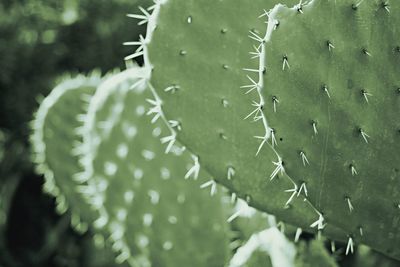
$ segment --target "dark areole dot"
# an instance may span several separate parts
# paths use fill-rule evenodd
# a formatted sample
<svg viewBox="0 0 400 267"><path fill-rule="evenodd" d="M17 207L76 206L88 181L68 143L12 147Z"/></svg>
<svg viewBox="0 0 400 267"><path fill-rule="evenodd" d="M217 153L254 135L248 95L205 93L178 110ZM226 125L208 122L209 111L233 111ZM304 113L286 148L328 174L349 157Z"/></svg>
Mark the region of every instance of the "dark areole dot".
<svg viewBox="0 0 400 267"><path fill-rule="evenodd" d="M385 8L389 7L389 5L386 1L382 1L381 6L381 7L387 9Z"/></svg>
<svg viewBox="0 0 400 267"><path fill-rule="evenodd" d="M303 14L303 11L302 6L299 6L297 9L298 14Z"/></svg>
<svg viewBox="0 0 400 267"><path fill-rule="evenodd" d="M364 49L363 47L362 52L364 55L368 55L369 56L370 55L369 51L365 48Z"/></svg>
<svg viewBox="0 0 400 267"><path fill-rule="evenodd" d="M333 46L332 42L328 40L327 42L326 40L326 45L328 48L328 49L332 48L330 47Z"/></svg>
<svg viewBox="0 0 400 267"><path fill-rule="evenodd" d="M224 140L227 140L227 136L222 132L220 132L219 135L220 138Z"/></svg>

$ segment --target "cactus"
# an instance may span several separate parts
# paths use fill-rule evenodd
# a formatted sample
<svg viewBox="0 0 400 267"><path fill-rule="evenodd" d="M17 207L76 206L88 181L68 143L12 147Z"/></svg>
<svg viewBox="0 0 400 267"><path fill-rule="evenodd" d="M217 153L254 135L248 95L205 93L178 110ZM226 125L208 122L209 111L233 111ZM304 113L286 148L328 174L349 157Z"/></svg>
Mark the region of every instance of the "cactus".
<svg viewBox="0 0 400 267"><path fill-rule="evenodd" d="M72 227L79 233L85 233L87 238L85 249L90 249L93 254L97 253L114 257L110 247L102 247L98 245L99 234L86 233L89 227L99 215L89 204L81 190L86 187L87 181L78 180L79 175L83 170L79 163L78 151L82 143L81 131L89 102L97 87L102 81L99 73L95 71L87 77L80 75L73 78L68 76L64 77L57 87L42 101L34 119L31 124L32 130L31 141L33 153L33 161L36 165L36 171L44 176L45 180L43 187L45 192L55 197L56 203L56 209L59 214L67 213L63 220L69 219ZM110 265L112 261L100 258L86 265L99 266L106 263Z"/></svg>
<svg viewBox="0 0 400 267"><path fill-rule="evenodd" d="M112 77L99 86L81 86L74 95L56 93L44 101L35 121L33 141L39 171L46 176L46 189L56 196L60 213L70 207L73 225L80 231L90 227L97 233L94 240L111 246L118 254L116 262L139 266L248 266L264 264L276 266L338 266L324 247L324 240L344 242L344 254L357 253L356 244L364 244L395 259L400 259L399 210L398 164L399 160L399 90L396 85L397 57L400 51L397 35L399 4L375 0L365 2L312 0L303 2L285 1L291 8L273 1L222 1L158 0L148 11L142 8L143 15L128 15L141 20L139 24L148 23L146 36L126 44L139 46L126 60L144 56L145 68L134 67ZM273 223L271 228L258 229L258 215L251 217L252 223L243 227L241 216L252 210L248 205L275 215L283 223L293 224L286 235L298 242L303 230L318 234L318 239L307 243L302 241L294 246ZM240 197L236 211L227 220L242 233L241 239L235 239L226 220L232 210L224 192L216 192L217 182L223 184L231 191L233 199ZM229 241L239 242L249 240L230 258ZM88 87L90 103L87 111L79 97ZM57 121L65 117L70 128L64 133ZM78 107L66 115L65 108L69 101ZM211 188L212 198L198 188ZM55 163L61 161L72 163L61 167ZM73 119L78 114L83 114L80 122ZM296 247L300 253L295 259ZM262 226L266 218L261 216Z"/></svg>
<svg viewBox="0 0 400 267"><path fill-rule="evenodd" d="M32 123L33 134L31 136L31 141L33 152L33 160L36 164L36 168L37 172L44 175L45 179L44 190L56 198L58 213L65 213L70 206L71 208L71 222L73 227L80 232L84 232L88 229L88 224L98 216L94 210L85 201L83 195L79 193L80 189L86 182L79 180L77 174L83 171L78 162L79 160L76 149L82 142L82 136L76 132L82 128L87 106L90 99L96 88L100 84L101 79L99 74L93 73L90 77L78 76L74 78L66 79L57 86L42 102L38 110Z"/></svg>
<svg viewBox="0 0 400 267"><path fill-rule="evenodd" d="M227 221L236 219L231 226L242 238L249 239L230 260L234 234L226 220L233 210L224 190L216 192L216 184L212 181L206 182L200 177L209 176L203 171L192 171L194 179L184 180L185 173L193 169L190 154L177 144L169 146L171 153L167 156L157 137L170 130L160 122L151 125L144 111L153 103L146 103L145 99L151 96L142 77L146 75L145 70L135 67L105 80L95 91L101 77L95 76L86 79L81 76L59 85L48 97L44 99L33 123L34 132L32 139L38 171L44 174L46 179L45 190L56 196L60 213L68 209L72 216L72 222L76 229L82 231L89 227L94 234L93 241L98 247L94 252L111 256L107 249L111 246L118 254L115 261L120 264L126 261L131 266L180 266L184 265L199 266L223 266L229 262L230 266L265 266L271 259L273 266L294 266L295 247L275 227L265 230L267 220L275 226L273 217L264 215L249 207L245 201L238 200L234 213ZM199 189L211 186L212 197L208 196L209 191ZM60 162L69 163L65 165L56 164ZM250 252L249 257L242 256Z"/></svg>
<svg viewBox="0 0 400 267"><path fill-rule="evenodd" d="M166 117L171 120L179 121L182 130L173 133L183 143L198 156L203 167L227 187L236 192L253 206L273 214L283 220L307 229L312 225L317 229L323 226L322 214L302 198L294 198L290 205L285 205L292 193L288 194L285 190L290 190L295 185L283 174L281 179L275 179L273 183L268 183L268 178L275 168L268 163L278 160L273 151L263 150L255 157L260 141L248 137L260 135L262 127L249 120L243 120L250 110L247 104L255 96L256 92L244 95L239 91L239 86L248 83L242 68L252 62L245 47L252 47L252 40L247 36L249 31L260 32L265 23L257 18L265 6L264 1L254 1L251 5L243 1L231 8L223 1L212 4L213 10L212 16L203 15L203 4L192 1L170 1L158 3L149 22L144 52L147 66L152 68L151 84L155 89L157 97L161 98L163 111ZM337 239L344 240L346 235L328 224L325 230ZM185 33L171 36L168 31L171 27ZM213 41L216 47L224 47L223 51L208 48ZM177 9L184 8L185 12L177 14ZM214 123L207 118L212 118L219 123ZM208 58L212 60L201 61L201 58ZM197 89L197 84L201 84L201 90ZM201 33L202 39L196 38ZM205 71L199 73L199 68ZM225 14L222 18L219 14ZM236 18L240 15L241 19Z"/></svg>
<svg viewBox="0 0 400 267"><path fill-rule="evenodd" d="M275 179L274 183L268 183L268 176L274 172L275 166L262 162L278 161L274 151L262 151L255 157L259 143L258 139L248 137L259 135L263 128L249 120L243 120L251 110L244 103L250 102L256 92L244 95L239 92L239 86L247 83L247 78L243 74L243 67L252 62L246 47L252 48L252 39L247 36L260 31L264 26L263 20L257 18L265 6L264 1L253 1L251 5L244 1L240 1L233 7L223 1L211 4L214 12L203 14L204 3L189 1L160 1L149 20L148 33L145 40L143 40L145 60L148 67L152 69L151 83L155 90L156 95L163 103L162 109L166 117L180 122L182 130L172 133L183 143L198 156L204 168L218 178L217 180L249 201L251 205L307 229L311 224L317 229L323 226L322 214L302 198L294 198L290 205L285 205L290 195L284 191L293 188L293 182L288 179ZM338 239L345 239L345 235L333 227L328 226L327 232L331 232ZM171 36L168 31L171 27L184 34ZM215 42L215 49L209 49L209 44ZM177 10L182 8L186 11L180 14ZM214 118L218 123L210 122L209 118ZM211 58L204 62L200 58ZM196 85L201 83L201 91ZM202 38L196 38L200 33ZM218 47L223 47L222 53ZM199 68L205 71L199 73ZM251 183L248 177L253 177ZM218 14L224 14L223 18Z"/></svg>
<svg viewBox="0 0 400 267"><path fill-rule="evenodd" d="M160 266L221 266L230 259L229 243L232 236L229 225L226 221L231 211L229 198L220 189L217 193L214 181L208 182L199 177L207 174L192 172L196 179L185 180L184 176L192 161L189 155L181 148L175 145L170 148L175 155L165 155L163 146L158 139L153 137L164 134L163 124L150 124L145 113L148 104L145 100L151 94L145 88L140 77L144 73L137 66L102 82L92 98L95 89L93 80L81 82L81 78L60 85L43 101L34 121L34 133L32 137L32 143L35 149L35 161L40 172L46 174L46 190L56 196L61 210L69 209L79 220L81 227L85 222L97 233L93 239L98 245L109 239L113 250L119 253L115 260L120 263L126 261L132 266L146 266L150 264ZM90 97L90 104L87 110L83 108ZM211 186L212 198L208 190L200 189Z"/></svg>
<svg viewBox="0 0 400 267"><path fill-rule="evenodd" d="M335 267L339 267L335 260L328 252L324 246L323 242L317 240L313 240L308 243L306 242L302 242L299 244L295 262L296 267L312 267L316 266Z"/></svg>
<svg viewBox="0 0 400 267"><path fill-rule="evenodd" d="M332 252L331 255L325 247L327 243L324 238L307 240L308 239L301 239L297 228L281 222L277 223L275 217L255 210L247 206L241 217L236 220L232 223L234 229L238 230L239 238L233 243L241 243L235 254L230 262L230 267L239 266L243 267L260 266L284 266L288 267L323 266L329 266L334 267L338 266L335 258L336 254L335 247L331 248ZM236 207L243 209L241 200ZM289 242L290 239L294 239L294 242ZM330 246L334 246L333 242Z"/></svg>
<svg viewBox="0 0 400 267"><path fill-rule="evenodd" d="M306 183L308 190L308 198L327 220L348 232L348 244L356 242L364 243L400 260L400 237L399 230L400 212L399 201L400 189L398 185L400 160L399 124L400 106L396 73L400 72L397 46L400 40L397 33L400 29L400 21L397 15L400 10L400 5L397 1L383 6L383 1L368 1L352 8L353 1L314 1L302 7L302 13L295 9L276 7L270 15L268 40L265 46L265 64L267 71L263 78L264 84L259 94L267 103L264 112L266 120L279 141L275 147L285 163L285 171L299 184ZM316 17L325 17L325 23L332 25L327 29L314 21ZM272 26L276 20L280 22L279 28L274 31ZM302 162L301 153L307 156L308 162Z"/></svg>
<svg viewBox="0 0 400 267"><path fill-rule="evenodd" d="M179 123L179 129L171 128L171 136L183 143L195 155L198 162L221 183L247 200L253 206L273 214L280 219L310 231L314 228L333 240L347 240L346 254L353 252L355 242L364 243L392 257L400 259L398 227L398 187L395 183L398 172L398 119L398 91L395 80L397 56L396 35L397 18L391 14L397 11L397 4L378 1L354 4L349 1L320 3L316 0L298 4L287 10L281 5L269 6L263 1L238 1L233 5L227 1L207 3L192 1L156 1L152 14L144 16L148 24L148 32L134 56L144 55L146 68L152 72L148 79L161 117ZM377 37L388 41L384 50L374 52L383 59L373 62L372 50L379 50ZM347 43L359 52L352 63L343 47ZM356 41L349 37L352 29L340 33L349 20L355 25ZM380 85L387 88L385 102L377 88L362 88L368 83L370 87ZM316 18L327 18L333 26L326 28ZM327 122L332 116L338 121L328 132ZM378 218L371 212L381 205L385 206ZM354 93L344 93L339 99L333 98L351 86ZM336 126L344 127L349 134L345 139ZM371 126L378 130L375 139L370 140ZM358 72L353 71L357 64L366 65ZM288 101L296 84L305 89L296 90ZM307 91L309 85L322 90ZM351 132L356 125L352 121L364 124ZM373 38L369 35L380 31L381 35ZM316 67L320 72L317 77L313 76ZM378 168L370 161L381 162ZM335 132L330 139L326 138L331 131ZM379 134L386 136L378 143ZM341 153L346 151L347 157L342 159ZM294 109L283 110L291 104ZM370 18L378 18L378 24ZM386 108L378 108L383 102ZM298 112L301 106L306 112ZM310 120L311 113L317 118ZM340 99L346 104L338 105ZM335 58L341 51L343 56ZM176 34L170 35L173 28ZM268 28L264 23L269 20Z"/></svg>
<svg viewBox="0 0 400 267"><path fill-rule="evenodd" d="M200 190L200 186L204 187L209 184L215 189L213 182L208 183L200 179L195 181L185 181L186 166L191 164L192 160L180 147L170 146L175 155L165 155L164 148L156 136L163 136L167 131L161 123L152 125L145 113L150 104L145 101L151 95L142 79L137 79L145 74L142 69L133 68L113 77L100 86L90 105L86 125L85 143L90 144L84 158L86 173L97 185L98 191L106 187L103 196L105 213L108 217L106 227L111 231L116 246L120 245L129 249L133 259L141 258L156 266L205 266L203 265L220 266L230 257L228 247L230 235L229 226L226 222L228 206L223 203L222 192L210 199L208 190ZM197 238L194 243L194 234ZM98 144L95 140L101 140Z"/></svg>

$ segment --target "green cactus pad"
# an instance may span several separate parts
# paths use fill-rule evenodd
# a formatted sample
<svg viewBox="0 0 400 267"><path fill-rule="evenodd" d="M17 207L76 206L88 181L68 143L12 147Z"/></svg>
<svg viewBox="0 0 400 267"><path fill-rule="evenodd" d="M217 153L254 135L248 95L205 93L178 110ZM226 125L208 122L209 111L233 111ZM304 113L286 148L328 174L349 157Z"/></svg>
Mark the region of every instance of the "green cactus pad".
<svg viewBox="0 0 400 267"><path fill-rule="evenodd" d="M78 133L83 124L84 116L89 101L97 86L101 82L100 75L94 74L89 78L82 76L66 80L59 85L44 99L39 108L32 123L33 132L31 136L31 142L33 149L33 160L36 164L37 171L45 176L44 190L50 194L56 197L57 209L60 213L64 213L69 207L71 210L71 223L77 230L84 231L87 229L89 223L95 219L98 215L86 202L80 191L81 186L85 186L86 181L79 180L77 174L83 171L78 162L79 158L76 150L82 142L82 136Z"/></svg>
<svg viewBox="0 0 400 267"><path fill-rule="evenodd" d="M274 131L277 142L276 149L282 156L286 173L299 184L306 183L308 190L309 200L324 216L326 222L344 229L349 237L349 244L363 243L400 260L400 152L400 96L399 92L400 52L398 48L400 43L400 2L396 1L356 1L324 1L316 0L298 10L278 6L270 15L269 26L280 23L275 30L270 26L265 49L266 72L264 76L264 86L260 91L266 103L264 113L269 125Z"/></svg>
<svg viewBox="0 0 400 267"><path fill-rule="evenodd" d="M321 230L324 225L323 216L307 201L303 201L305 194L298 194L291 191L296 185L283 173L278 172L271 183L271 175L277 167L271 162L279 162L279 158L265 142L253 136L263 136L267 134L263 126L251 120L254 116L260 119L261 110L252 113L255 107L251 107L252 100L258 96L257 90L252 90L246 95L248 79L243 73L243 68L256 63L257 48L253 48L254 41L249 36L256 39L265 30L266 11L273 7L275 1L237 1L233 4L229 1L204 1L186 0L184 1L161 1L157 4L149 21L147 37L143 42L146 46L144 51L147 67L152 68L151 83L162 102L163 113L168 120L178 121L180 126L176 131L177 138L199 157L201 165L220 182L249 202L251 206L258 208L275 215L280 219L311 231L310 225ZM325 229L334 239L346 239L346 235L328 225ZM263 149L256 155L260 143L264 144ZM244 119L250 113L252 118ZM264 14L264 19L257 18ZM250 69L249 76L254 72ZM298 1L288 1L292 4Z"/></svg>
<svg viewBox="0 0 400 267"><path fill-rule="evenodd" d="M171 153L167 156L159 139L169 133L161 121L151 123L146 113L152 104L145 100L152 97L151 92L145 89L147 84L143 78L146 74L143 69L133 68L121 73L104 82L99 88L91 102L85 127L86 131L84 140L87 147L87 156L82 159L87 171L86 175L93 180L98 197L91 202L96 208L103 209L101 218L96 222L97 227L105 227L109 230L114 249L120 251L119 261L127 260L133 266L223 266L229 259L230 230L227 222L229 207L223 200L221 192L212 197L206 188L200 189L201 185L216 188L213 182L206 184L200 179L193 181L184 178L193 161L189 154L176 146L171 147Z"/></svg>

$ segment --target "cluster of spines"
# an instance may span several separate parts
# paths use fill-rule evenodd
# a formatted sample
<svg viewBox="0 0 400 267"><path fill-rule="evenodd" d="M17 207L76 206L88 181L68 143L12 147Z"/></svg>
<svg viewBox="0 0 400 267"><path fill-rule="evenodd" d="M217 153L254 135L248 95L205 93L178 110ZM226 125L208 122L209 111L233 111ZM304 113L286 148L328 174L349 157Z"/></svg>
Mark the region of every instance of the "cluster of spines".
<svg viewBox="0 0 400 267"><path fill-rule="evenodd" d="M272 149L276 151L274 147L277 145L274 129L270 128L266 122L265 116L263 112L265 101L261 92L264 88L262 75L267 71L265 61L264 47L271 37L272 31L277 29L280 23L274 16L274 9L269 12L264 12L263 16L269 16L267 32L266 37L261 37L255 32L251 31L249 37L260 44L254 47L255 51L250 52L252 58L256 59L260 58L259 69L244 68L245 71L258 73L261 78L259 82L255 81L250 75L246 75L251 84L240 87L247 90L246 94L256 89L259 93L260 99L258 102L254 101L252 105L256 108L250 114L245 117L246 119L253 116L254 121L262 120L266 131L265 136L255 136L262 141L257 151L257 155L264 144L269 144ZM294 188L285 191L293 193L286 204L287 206L296 194L299 196L303 189L306 201L311 205L320 216L320 227L318 224L318 230L322 230L326 224L324 222L323 216L310 201L307 200L307 191L305 182L302 183L300 187L291 179L294 184ZM276 167L275 171L270 176L272 180L278 174L284 172L284 163L278 153L278 161L273 163ZM354 252L354 235L349 233L346 248L346 255ZM363 128L359 127L356 130L361 140L368 144L371 137ZM360 96L369 105L370 99L373 95L365 89L360 89ZM279 98L274 95L271 99L271 106L272 112L276 113L279 102ZM289 59L287 55L282 55L282 72L290 68ZM354 210L354 206L349 196L344 197L346 207L351 214ZM329 85L324 84L320 88L329 100L332 98ZM304 151L299 151L299 158L302 162L304 166L309 165L309 161ZM300 1L299 4L292 8L300 14L303 14L303 5L311 5L314 1L305 4ZM318 135L318 122L314 120L310 120L310 126L314 135ZM349 163L349 171L353 177L359 174L354 163ZM390 13L390 6L388 1L382 1L378 8L382 8L388 13ZM332 52L336 47L329 39L326 43L327 51ZM364 55L368 57L372 56L371 52L366 48L362 48L360 52ZM353 10L357 10L364 1L360 1L352 6ZM358 227L360 237L364 235L362 226ZM314 222L311 227L317 226ZM266 142L270 139L270 143Z"/></svg>
<svg viewBox="0 0 400 267"><path fill-rule="evenodd" d="M84 170L80 175L81 179L87 181L86 194L89 203L100 212L98 219L94 221L93 226L98 229L102 229L106 228L110 234L108 239L111 241L113 250L118 254L116 258L117 263L127 262L132 266L136 266L138 260L142 261L146 258L135 259L131 254L131 251L124 236L125 228L122 224L116 222L112 223L110 214L104 206L105 198L105 191L108 185L93 178L95 174L94 171L93 163L97 153L97 147L102 142L102 138L110 137L114 124L119 121L119 117L123 109L122 103L117 104L112 108L110 117L105 121L98 121L96 114L97 109L102 107L110 94L119 86L123 86L134 89L143 88L142 79L137 79L135 83L130 84L137 76L140 77L143 73L141 68L133 66L131 68L121 73L116 73L102 83L98 88L90 103L85 120L83 135L83 142L80 157L80 161ZM116 166L109 164L103 169L106 173L113 174L116 170ZM93 132L98 126L101 128L103 135L99 136ZM123 154L128 153L122 151Z"/></svg>
<svg viewBox="0 0 400 267"><path fill-rule="evenodd" d="M147 114L153 116L151 122L154 123L161 118L170 131L170 135L161 138L162 143L167 144L166 153L169 153L171 148L176 143L178 132L181 127L178 121L167 119L163 111L162 106L163 102L150 82L151 72L153 67L149 58L147 45L152 41L153 32L156 28L159 14L162 5L169 1L166 0L156 0L154 5L149 8L150 13L141 8L142 14L130 14L129 17L139 19L141 24L147 24L147 31L145 39L141 36L139 42L127 42L126 45L134 45L138 46L134 53L124 58L127 60L143 56L145 63L144 67L149 75L145 78L148 86L152 92L154 98L147 101L153 106ZM255 138L263 140L258 148L256 155L261 151L263 145L268 144L274 151L278 157L277 161L272 163L277 166L269 178L272 180L279 174L284 174L284 163L274 148L275 141L270 144L267 142L270 137L274 140L274 130L268 127L266 119L263 113L265 102L260 92L263 86L262 75L266 71L264 67L258 69L243 69L246 71L258 73L259 78L257 82L247 75L248 79L251 81L251 85L242 86L241 88L246 88L248 93L256 89L259 94L260 98L259 102L253 101L254 110L244 118L246 119L253 116L254 121L262 120L266 130L265 136L256 136ZM316 228L319 232L325 228L326 224L323 216L307 199L307 190L305 182L299 186L289 177L294 186L294 189L289 189L284 192L292 192L291 196L285 205L287 207L295 196L299 196L303 191L304 199L316 212L319 218L309 226ZM261 45L254 47L256 52L250 52L252 58L256 58L260 60L260 66L265 65L262 63L265 52L265 38L269 38L271 31L278 27L279 21L272 25L272 29L269 29L264 38L259 37L255 32L251 31L249 37L261 43ZM185 176L186 179L192 177L197 180L200 170L200 161L198 155L192 154L193 164ZM216 183L213 179L200 186L203 188L211 186L211 194L215 194ZM230 181L235 174L235 169L230 165L227 169L227 174L226 178ZM231 222L242 214L244 210L239 210L230 216L226 221ZM172 85L163 90L172 93L179 89L179 85ZM269 16L269 12L265 11L260 17ZM192 23L192 17L188 16L187 23ZM179 55L185 55L187 51L181 50ZM303 154L303 160L308 163L307 157ZM236 200L236 194L232 193L232 199ZM250 196L246 196L246 201L250 203ZM283 67L289 63L285 61ZM280 102L276 98L276 103ZM300 2L299 7L303 6ZM227 32L222 30L222 33Z"/></svg>
<svg viewBox="0 0 400 267"><path fill-rule="evenodd" d="M154 122L161 117L165 120L172 134L161 139L162 142L167 144L166 153L170 152L174 146L176 139L176 134L175 129L179 129L179 124L175 121L167 121L162 113L161 104L161 100L157 99L148 101L155 106L148 113L149 115L154 114L153 121ZM89 201L96 207L100 207L102 202L96 202L94 194L92 192L94 185L85 185L90 182L90 177L83 173L79 173L75 178L77 181L83 184L80 190L81 193L86 196L92 196ZM119 242L121 237L116 234L114 239L112 234L110 238L115 240L113 248L121 253L117 259L117 261L121 262L129 258L129 253L124 248L125 246ZM193 178L197 179L200 169L199 157L192 155L194 163L185 176L185 178L193 177ZM212 180L201 185L201 188L211 187L211 196L216 192L216 184L214 180ZM78 155L82 155L85 153L82 149L84 146L83 142L75 145L74 154ZM235 174L235 169L232 167L228 167L227 172L227 179L230 180ZM231 221L236 217L245 212L246 207L240 209L227 220ZM96 235L96 243L100 244L104 243L104 237L100 235ZM98 228L104 227L104 218L100 217L103 219L95 222ZM53 193L60 191L53 182L52 187L48 190ZM78 118L81 123L87 120L86 115L80 115ZM302 184L298 193L299 195L303 189L306 194L307 190L305 184ZM284 171L281 162L276 162L277 166L282 168L278 168L278 172ZM81 128L77 128L76 131L78 135L82 135L85 131ZM87 159L83 157L81 160L81 164L85 166L87 163ZM61 198L60 203L63 203L61 194L57 194L56 198ZM45 163L39 160L35 160L39 165ZM46 174L51 184L51 175L45 173ZM165 88L169 91L177 89L175 88ZM87 104L91 97L87 96ZM62 205L64 211L67 207ZM233 199L235 199L235 195L232 193ZM132 265L136 264L136 262L132 261ZM141 52L140 48L137 52ZM147 18L148 13L145 13Z"/></svg>
<svg viewBox="0 0 400 267"><path fill-rule="evenodd" d="M149 110L147 114L153 116L151 122L155 123L158 119L162 119L170 131L170 135L161 138L161 142L166 145L166 153L169 153L176 142L178 133L181 129L180 123L176 120L168 120L165 115L162 108L163 102L150 82L151 72L153 67L149 58L147 45L152 41L153 33L157 26L157 21L162 5L168 2L168 0L155 0L154 5L147 9L152 12L150 13L141 8L142 14L130 14L129 17L139 19L141 24L147 24L147 32L145 38L141 37L139 42L127 42L126 44L139 46L134 53L124 58L127 60L143 56L145 63L144 67L148 75L145 79L155 99L149 99L148 101L153 107ZM193 164L185 176L186 179L190 177L197 179L200 171L200 157L192 153ZM203 188L210 186L211 188L211 194L215 194L216 181L213 179L200 186ZM226 179L231 180L235 174L235 170L232 166L228 166L226 172ZM164 89L165 92L173 93L180 89L179 85L174 84ZM232 221L243 211L238 211L227 219L228 223ZM261 106L257 104L256 115L262 116L261 115L262 104ZM192 24L192 17L188 15L187 23ZM181 50L179 55L185 55L187 51ZM236 198L236 194L232 193L231 197L234 201ZM226 100L222 101L223 106L228 105ZM250 197L247 196L245 201L250 202ZM220 33L226 33L226 29L222 29ZM228 68L227 64L222 67ZM283 172L283 168L278 170ZM185 150L186 146L181 148ZM306 185L302 185L303 188Z"/></svg>
<svg viewBox="0 0 400 267"><path fill-rule="evenodd" d="M254 90L258 91L260 97L259 101L253 102L254 110L244 118L252 117L254 121L263 121L265 130L265 135L255 137L262 141L256 153L259 154L263 146L268 144L271 149L276 152L275 147L277 143L274 129L270 128L267 123L263 111L265 105L265 101L261 93L263 87L262 78L258 81L254 80L249 74L248 78L251 84L242 86L248 93ZM254 47L255 51L250 52L252 58L260 58L260 69L243 69L246 71L255 72L260 76L262 76L266 70L265 65L261 61L265 58L262 55L265 43L270 36L271 33L279 27L279 21L271 19L269 11L260 16L269 16L268 30L272 31L263 38L253 31L250 32L250 37L261 45ZM162 109L162 101L158 96L155 90L152 88L155 99L150 101L154 106L150 113L154 115L153 121L162 118L171 131L171 135L162 138L162 142L168 145L166 150L168 153L176 140L177 135L176 126L180 124L174 120L174 125L165 118ZM322 212L318 211L312 203L307 200L308 195L307 184L303 181L300 185L288 176L295 187L284 192L292 193L285 205L289 205L294 197L303 195L306 202L317 212L318 219L309 226L316 227L318 231L322 231L326 225ZM146 17L146 21L150 25L146 39L142 38L140 42L135 45L140 45L141 53L134 56L145 56L146 66L150 73L152 67L147 55L146 46L151 40L151 36L156 24L158 11L151 14L145 12L142 18ZM272 181L277 175L285 173L284 163L281 157L276 153L278 157L277 161L273 163L276 167L270 178ZM198 156L193 155L194 162L193 167L189 170L187 177L198 172L200 168L199 160ZM347 243L346 254L354 251L354 238L349 234ZM290 60L287 55L282 55L282 71L290 69ZM305 167L310 164L305 151L298 151L299 157ZM279 104L279 98L275 95L271 100L272 112L277 112ZM370 137L366 131L360 128L359 131L360 136L367 144ZM318 121L311 121L310 126L315 136L318 134ZM367 104L372 94L365 90L361 90L361 94ZM349 211L351 212L355 209L350 198L346 196L345 201ZM330 100L331 96L330 88L326 85L322 85L321 89ZM164 89L164 91L173 93L180 88L178 85L172 85ZM294 8L299 14L303 14L303 7L305 4L301 1ZM349 170L353 176L358 174L356 166L350 163ZM328 40L326 44L328 50L332 52L335 48L335 44ZM234 170L231 166L227 172L227 177L229 181L234 174ZM165 1L155 3L153 10L158 10ZM388 12L390 12L390 5L386 2L381 5ZM367 56L371 56L371 52L364 48L361 52ZM362 2L362 0L351 7L356 10ZM204 187L209 186L213 186L213 182L205 183ZM188 16L188 23L191 23L192 18ZM180 54L185 55L186 51L182 50ZM360 234L363 235L363 230L360 226ZM132 16L138 19L139 16Z"/></svg>
<svg viewBox="0 0 400 267"><path fill-rule="evenodd" d="M261 121L265 130L265 134L262 136L255 136L255 138L260 139L261 142L257 150L256 155L259 154L264 145L268 145L268 149L273 150L279 160L271 163L276 166L274 170L270 175L270 180L273 180L279 174L283 175L284 172L294 187L284 191L292 194L284 206L288 206L294 198L302 195L311 208L317 213L318 219L309 226L312 228L316 228L320 232L325 228L326 224L322 213L307 199L308 195L307 187L305 182L299 185L289 176L285 172L284 163L281 157L275 149L277 142L275 136L275 130L269 127L268 123L263 111L266 103L261 91L264 90L264 82L263 77L266 70L265 53L265 45L270 39L272 34L278 27L279 21L274 18L275 13L280 4L270 11L263 10L265 12L258 17L261 18L267 17L267 29L264 36L261 36L257 33L253 31L249 31L249 38L258 43L254 47L254 51L250 52L251 58L258 60L258 68L243 68L244 71L257 74L257 79L255 79L248 74L247 77L250 82L249 84L241 86L242 89L246 89L246 94L252 91L256 90L259 97L258 101L253 101L252 106L256 107L244 118L247 119L253 116L253 122ZM290 68L289 62L287 56L283 56L282 69ZM272 100L273 112L276 112L279 101L277 97L273 97ZM309 163L309 162L304 152L299 152L304 165ZM303 4L301 0L298 5L292 8L302 11Z"/></svg>
<svg viewBox="0 0 400 267"><path fill-rule="evenodd" d="M112 248L118 253L117 262L127 261L133 266L137 265L137 256L132 256L127 242L123 236L125 231L117 224L110 223L111 218L109 212L103 208L104 199L98 194L101 186L90 178L94 175L91 165L95 152L93 146L90 146L90 142L95 142L93 134L89 133L89 129L93 128L95 123L99 124L98 119L95 115L93 107L102 107L104 98L109 98L105 92L108 86L114 86L125 79L131 78L136 75L145 73L144 69L137 69L130 72L129 70L122 74L118 74L109 80L104 82L97 91L95 96L91 98L92 103L89 108L88 114L85 118L84 133L83 137L84 141L80 148L81 163L86 171L79 174L81 180L87 183L82 192L86 195L89 203L97 209L100 213L99 219L94 222L94 226L99 229L109 225L111 234L108 239L113 243ZM200 171L197 159L193 157L194 163L193 167L189 168L188 172L186 173L185 178L193 177L197 179ZM200 188L205 188L210 186L212 195L216 194L217 187L215 182L211 180L200 185ZM144 81L144 77L138 77L138 81L132 85L132 88L145 87ZM169 150L174 154L181 154L185 149L179 148L172 144ZM154 157L153 152L149 150L142 152L143 157L150 159ZM105 168L106 173L108 170L110 175L115 173L115 167L110 164L109 168ZM161 130L157 126L153 132L153 136L160 136ZM98 243L104 243L104 237L97 235L96 239L101 241ZM234 170L230 168L229 173L232 177ZM149 104L152 104L153 100L148 100ZM150 217L146 217L146 221L151 220ZM144 109L139 113L144 114ZM150 108L148 115L152 113ZM166 244L167 248L171 245ZM141 261L145 260L145 256ZM105 129L110 128L105 126ZM126 211L124 216L126 218ZM136 110L138 111L139 107Z"/></svg>

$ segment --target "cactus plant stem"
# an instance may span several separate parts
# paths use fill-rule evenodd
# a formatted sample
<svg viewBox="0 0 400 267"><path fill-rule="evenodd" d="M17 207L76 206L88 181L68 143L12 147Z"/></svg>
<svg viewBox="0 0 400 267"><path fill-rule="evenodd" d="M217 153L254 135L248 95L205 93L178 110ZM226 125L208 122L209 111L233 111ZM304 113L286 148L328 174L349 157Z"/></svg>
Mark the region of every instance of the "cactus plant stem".
<svg viewBox="0 0 400 267"><path fill-rule="evenodd" d="M264 136L257 136L255 137L262 140L257 150L256 155L258 155L265 144L266 144L274 151L278 158L278 162L272 162L276 167L270 176L270 180L273 180L279 173L283 174L285 171L282 159L273 146L277 145L274 133L274 130L269 127L267 120L262 110L266 102L262 94L262 90L264 90L264 80L263 76L265 71L266 61L266 49L265 45L269 42L274 31L279 22L276 18L276 13L282 5L278 4L273 9L268 12L265 11L259 18L268 17L267 26L268 24L264 38L251 31L249 37L257 42L256 49L256 55L259 61L259 68L256 70L245 68L242 70L252 72L257 72L258 76L258 80L255 80L247 74L250 84L242 86L241 88L247 88L247 90L257 90L259 98L258 100L253 102L256 109L249 114L245 119L246 119L254 115L254 121L262 120L265 131ZM307 189L305 183L302 183L300 188L296 183L289 175L285 175L295 187L290 189L284 191L292 193L285 205L288 206L295 196L299 197L302 191L304 191L304 199L308 204L318 215L318 220L311 224L311 227L316 227L321 231L325 226L323 214L307 199ZM283 58L282 66L282 70L285 71L285 68L290 68L289 60L286 54ZM273 111L276 112L279 101L276 97L273 100ZM309 163L303 151L300 155L304 165ZM304 5L301 1L291 9L298 9ZM353 208L351 204L350 199L348 199L349 208L351 212ZM317 134L316 124L314 122L313 127L315 134ZM267 142L271 138L271 143ZM307 4L312 4L312 1Z"/></svg>

